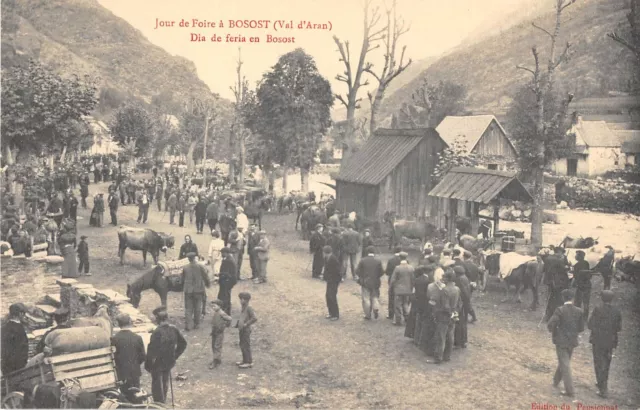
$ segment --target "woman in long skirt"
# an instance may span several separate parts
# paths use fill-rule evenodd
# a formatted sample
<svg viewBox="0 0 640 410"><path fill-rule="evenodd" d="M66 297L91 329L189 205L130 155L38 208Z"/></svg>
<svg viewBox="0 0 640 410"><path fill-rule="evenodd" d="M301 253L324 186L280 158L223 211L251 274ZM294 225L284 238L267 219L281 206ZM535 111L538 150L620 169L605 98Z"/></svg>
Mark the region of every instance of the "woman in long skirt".
<svg viewBox="0 0 640 410"><path fill-rule="evenodd" d="M59 242L62 256L64 259L62 266L62 278L78 278L79 274L77 269L76 252L76 241L75 234L70 232L60 235Z"/></svg>

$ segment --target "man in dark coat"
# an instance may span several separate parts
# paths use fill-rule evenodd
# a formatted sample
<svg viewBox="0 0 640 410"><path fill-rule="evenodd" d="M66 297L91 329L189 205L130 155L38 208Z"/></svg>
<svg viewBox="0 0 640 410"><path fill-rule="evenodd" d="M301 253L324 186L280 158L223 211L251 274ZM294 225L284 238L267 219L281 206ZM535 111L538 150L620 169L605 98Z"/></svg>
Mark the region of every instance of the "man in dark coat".
<svg viewBox="0 0 640 410"><path fill-rule="evenodd" d="M467 328L467 319L471 305L471 291L469 281L462 266L454 266L454 272L456 276L455 284L460 290L461 303L458 310L458 320L455 324L454 341L454 345L461 348L466 348L468 339Z"/></svg>
<svg viewBox="0 0 640 410"><path fill-rule="evenodd" d="M157 208L159 212L162 210L162 206L163 188L163 183L162 178L157 178L156 183L156 192Z"/></svg>
<svg viewBox="0 0 640 410"><path fill-rule="evenodd" d="M229 316L231 313L231 291L237 282L237 266L229 248L224 247L221 252L223 258L220 266L219 281L219 288L218 299L222 301L222 308Z"/></svg>
<svg viewBox="0 0 640 410"><path fill-rule="evenodd" d="M358 279L355 271L356 267L356 261L357 255L360 250L361 241L360 234L354 230L353 226L350 222L342 236L343 238L343 260L342 258L343 266L343 278L346 278L346 274L349 266L351 270L352 278L357 281Z"/></svg>
<svg viewBox="0 0 640 410"><path fill-rule="evenodd" d="M434 360L432 363L439 364L443 361L449 361L453 347L455 324L454 318L460 302L460 290L455 284L455 274L448 268L443 276L443 281L446 285L433 295L438 298L434 306L435 330L433 342Z"/></svg>
<svg viewBox="0 0 640 410"><path fill-rule="evenodd" d="M323 229L323 224L316 224L316 229L311 236L309 244L309 248L310 252L313 256L312 267L312 278L318 278L322 275L323 263L324 262L323 249L325 245L325 238L322 233Z"/></svg>
<svg viewBox="0 0 640 410"><path fill-rule="evenodd" d="M323 248L324 262L324 271L323 276L327 284L325 297L328 310L328 314L325 318L334 321L339 320L339 309L337 297L338 288L342 280L342 262L333 254L331 246L327 245Z"/></svg>
<svg viewBox="0 0 640 410"><path fill-rule="evenodd" d="M186 258L188 254L192 252L196 254L196 256L199 256L199 254L197 246L192 240L191 236L189 235L185 235L184 242L181 246L180 248L179 255L178 259L182 259Z"/></svg>
<svg viewBox="0 0 640 410"><path fill-rule="evenodd" d="M414 272L415 277L414 286L414 292L411 304L411 309L405 332L405 337L414 338L414 344L418 345L421 339L422 327L423 322L422 318L427 302L427 291L430 280L427 273L429 269L427 266L421 265L416 268Z"/></svg>
<svg viewBox="0 0 640 410"><path fill-rule="evenodd" d="M197 202L195 206L196 225L197 233L202 234L206 217L206 213L208 205L206 200L204 198L200 197ZM212 229L209 230L212 231Z"/></svg>
<svg viewBox="0 0 640 410"><path fill-rule="evenodd" d="M573 293L571 289L565 289L560 293L564 304L555 310L547 325L549 331L552 332L552 340L556 347L556 351L558 360L558 365L553 378L553 384L556 388L562 380L565 388L562 394L569 397L573 397L575 393L573 383L570 363L574 348L578 346L578 334L584 331L584 323L583 310L573 305Z"/></svg>
<svg viewBox="0 0 640 410"><path fill-rule="evenodd" d="M356 269L356 275L361 286L362 305L364 313L364 320L370 320L373 312L373 316L376 320L379 315L379 299L381 282L381 278L384 274L384 271L381 260L375 256L375 247L369 246L367 250L367 255L360 260Z"/></svg>
<svg viewBox="0 0 640 410"><path fill-rule="evenodd" d="M117 324L121 330L111 339L111 343L116 349L114 356L118 378L122 383L120 387L121 392L131 401L135 396L135 392L130 391L131 388L139 388L141 373L140 365L144 363L146 358L144 343L141 337L130 330L132 325L130 316L126 314L121 314L116 317Z"/></svg>
<svg viewBox="0 0 640 410"><path fill-rule="evenodd" d="M585 259L585 253L581 250L576 250L575 257L577 261L573 267L574 273L574 283L576 287L575 301L575 305L583 309L584 320L587 321L589 313L589 308L591 292L591 277L592 275L589 264Z"/></svg>
<svg viewBox="0 0 640 410"><path fill-rule="evenodd" d="M618 334L621 330L621 324L622 320L620 311L616 307L611 304L615 294L610 290L604 290L601 295L603 304L595 308L592 313L588 323L588 327L591 331L590 340L592 346L594 365L598 389L601 397L606 398L608 393L608 377L613 351L618 346Z"/></svg>
<svg viewBox="0 0 640 410"><path fill-rule="evenodd" d="M374 244L371 235L370 229L366 229L363 231L362 244L362 248L361 257L365 257L367 254L369 246L373 246Z"/></svg>
<svg viewBox="0 0 640 410"><path fill-rule="evenodd" d="M218 224L219 214L219 207L217 201L213 200L206 208L205 215L210 230L214 230Z"/></svg>
<svg viewBox="0 0 640 410"><path fill-rule="evenodd" d="M548 286L549 292L549 298L544 319L548 321L557 308L563 305L561 292L569 287L568 268L563 248L558 247L554 249L554 254L548 256L544 262L544 278L545 282Z"/></svg>
<svg viewBox="0 0 640 410"><path fill-rule="evenodd" d="M2 327L1 334L1 371L4 376L25 366L28 360L29 348L28 338L22 322L22 318L25 310L24 306L20 303L10 305L8 322Z"/></svg>
<svg viewBox="0 0 640 410"><path fill-rule="evenodd" d="M611 286L611 279L613 270L615 251L611 246L605 246L608 250L607 252L594 268L594 270L600 272L603 278L604 284L604 289L609 290Z"/></svg>
<svg viewBox="0 0 640 410"><path fill-rule="evenodd" d="M183 336L176 327L168 323L168 314L165 307L158 307L153 312L158 325L151 335L150 342L147 348L147 354L145 364L145 370L151 373L152 381L152 395L155 402L165 403L166 399L171 369L173 368L177 360L185 350L187 346L187 342Z"/></svg>
<svg viewBox="0 0 640 410"><path fill-rule="evenodd" d="M73 192L70 193L69 202L69 217L75 222L77 222L77 209L79 204L77 199L73 193Z"/></svg>
<svg viewBox="0 0 640 410"><path fill-rule="evenodd" d="M464 264L466 271L466 275L470 283L470 291L472 295L479 282L481 273L478 267L472 260L472 253L465 250L464 255ZM468 314L470 314L472 319L471 319L470 323L474 323L477 321L477 317L475 311L473 307L470 298L470 302L468 308Z"/></svg>
<svg viewBox="0 0 640 410"><path fill-rule="evenodd" d="M332 248L332 255L337 258L342 265L343 256L344 252L344 243L343 238L341 232L339 228L333 227L335 228L331 228L331 234L327 241L326 240L326 244ZM343 270L341 267L341 275L344 280ZM344 273L346 274L346 270Z"/></svg>
<svg viewBox="0 0 640 410"><path fill-rule="evenodd" d="M80 186L81 200L81 204L84 209L88 208L87 207L87 203L86 198L88 197L89 193L88 187L89 183L88 179L88 175L85 175L81 180Z"/></svg>
<svg viewBox="0 0 640 410"><path fill-rule="evenodd" d="M252 276L251 279L254 280L259 279L257 254L255 249L259 244L260 240L260 236L257 230L257 225L253 222L249 227L249 231L246 237L247 247L247 251L249 258L251 272Z"/></svg>
<svg viewBox="0 0 640 410"><path fill-rule="evenodd" d="M206 268L196 262L197 253L193 252L189 252L187 256L189 260L189 264L182 269L182 279L184 295L185 311L185 330L188 331L192 328L198 329L201 315L203 311L203 303L205 299L206 289L210 287L210 282Z"/></svg>
<svg viewBox="0 0 640 410"><path fill-rule="evenodd" d="M116 194L115 190L113 190L109 192L108 200L107 200L110 212L111 222L112 225L117 226L118 222L117 221L117 212L119 204L119 199L117 195Z"/></svg>
<svg viewBox="0 0 640 410"><path fill-rule="evenodd" d="M395 296L391 284L391 278L395 269L400 263L400 259L399 255L402 250L400 247L395 247L395 253L393 257L388 261L386 267L385 272L388 277L388 314L387 319L393 319L394 315L394 300Z"/></svg>

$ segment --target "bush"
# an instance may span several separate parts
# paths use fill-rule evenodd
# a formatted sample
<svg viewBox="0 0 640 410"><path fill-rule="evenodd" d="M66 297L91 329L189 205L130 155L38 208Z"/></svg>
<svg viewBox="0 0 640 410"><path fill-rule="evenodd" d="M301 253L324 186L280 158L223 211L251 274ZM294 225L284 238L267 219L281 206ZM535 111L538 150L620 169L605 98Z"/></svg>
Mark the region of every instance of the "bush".
<svg viewBox="0 0 640 410"><path fill-rule="evenodd" d="M627 183L640 184L640 167L636 166L634 169L615 171L610 171L603 175L603 179L619 179Z"/></svg>
<svg viewBox="0 0 640 410"><path fill-rule="evenodd" d="M566 180L565 184L558 196L559 200L567 202L572 209L576 207L615 213L622 212L640 215L640 185L625 182L621 180L609 180L601 179L593 180L577 178L571 178Z"/></svg>

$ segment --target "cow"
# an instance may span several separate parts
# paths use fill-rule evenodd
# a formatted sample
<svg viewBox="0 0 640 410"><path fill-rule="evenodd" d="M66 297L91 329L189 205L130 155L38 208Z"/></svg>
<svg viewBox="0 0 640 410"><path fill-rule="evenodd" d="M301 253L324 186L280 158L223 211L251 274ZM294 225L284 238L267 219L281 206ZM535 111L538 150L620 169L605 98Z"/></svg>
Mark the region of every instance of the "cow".
<svg viewBox="0 0 640 410"><path fill-rule="evenodd" d="M301 217L302 213L310 207L316 205L315 202L307 201L306 202L302 202L296 203L296 214L295 230L299 229L298 228L298 225L301 221Z"/></svg>
<svg viewBox="0 0 640 410"><path fill-rule="evenodd" d="M419 239L422 247L426 243L427 239L435 237L437 232L436 226L426 221L395 220L395 213L386 211L382 220L389 225L391 231L389 245L389 249L398 244L402 237L409 239Z"/></svg>
<svg viewBox="0 0 640 410"><path fill-rule="evenodd" d="M143 267L146 266L146 260L147 252L151 253L154 263L157 265L160 251L166 254L167 248L172 248L176 242L173 236L162 233L156 232L150 229L142 228L134 228L122 225L118 230L119 248L118 256L120 257L120 264L123 265L124 263L125 250L128 248L132 250L142 251L143 257Z"/></svg>
<svg viewBox="0 0 640 410"><path fill-rule="evenodd" d="M309 239L311 233L314 231L317 224L326 224L327 218L325 212L319 206L315 205L311 205L303 212L300 218L302 236L303 240Z"/></svg>
<svg viewBox="0 0 640 410"><path fill-rule="evenodd" d="M502 302L508 301L509 287L515 286L516 303L521 303L521 291L525 291L530 288L532 291L533 300L532 301L531 310L536 310L539 305L538 291L542 281L544 264L542 256L537 256L535 260L531 260L525 261L514 268L511 271L504 279L505 289L505 298ZM485 267L480 290L485 290L489 276L499 275L500 267L501 252L489 253L481 251L481 265ZM516 253L510 252L509 254L513 255ZM523 261L527 258L523 256Z"/></svg>
<svg viewBox="0 0 640 410"><path fill-rule="evenodd" d="M244 212L248 219L252 221L253 223L257 223L260 230L262 229L261 224L262 217L264 212L270 210L270 198L264 197L255 200L247 204L244 208Z"/></svg>
<svg viewBox="0 0 640 410"><path fill-rule="evenodd" d="M616 261L615 264L616 271L620 273L620 279L624 281L628 281L635 284L639 292L640 290L640 260L634 260L635 255L623 257Z"/></svg>
<svg viewBox="0 0 640 410"><path fill-rule="evenodd" d="M462 235L459 241L459 245L463 248L473 253L473 254L477 254L481 250L486 250L492 243L492 241L488 239L479 239L474 237L470 235Z"/></svg>
<svg viewBox="0 0 640 410"><path fill-rule="evenodd" d="M583 238L584 237L574 238L567 235L558 246L566 248L583 249L588 249L593 247L598 244L598 238L595 239L591 237Z"/></svg>

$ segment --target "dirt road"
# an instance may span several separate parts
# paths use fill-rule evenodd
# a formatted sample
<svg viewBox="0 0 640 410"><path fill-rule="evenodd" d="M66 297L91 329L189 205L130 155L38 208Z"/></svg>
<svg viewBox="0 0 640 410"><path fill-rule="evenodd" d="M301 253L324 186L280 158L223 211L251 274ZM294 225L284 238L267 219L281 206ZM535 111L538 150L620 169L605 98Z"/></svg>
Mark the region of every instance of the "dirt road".
<svg viewBox="0 0 640 410"><path fill-rule="evenodd" d="M189 346L174 370L174 374L188 372L186 381L174 382L176 407L272 407L379 408L531 408L532 403L563 404L563 399L550 384L556 361L549 334L544 325L537 327L543 311L531 312L526 309L531 299L526 294L523 305L500 303L501 295L494 283L486 294L473 295L479 322L469 326L469 344L467 349L455 350L450 363L438 366L427 364L424 355L403 336L403 328L395 327L383 316L376 321L363 321L358 286L349 279L339 289L341 319L336 322L325 321L324 283L311 278L307 245L294 233L294 215L266 215L263 222L272 240L272 253L269 265L269 282L261 286L243 280L233 290L233 313L238 315L239 291L250 291L259 320L253 332L254 369L240 370L234 364L239 358L237 330L227 329L221 369L210 371L207 366L211 359L207 327L186 333ZM633 310L635 287L616 283L619 303L624 311L621 344L612 363L611 398L605 401L597 396L588 333L583 334L581 344L574 353L573 368L578 400L585 405L613 405L633 409L640 407L640 372L639 313ZM89 235L93 276L80 279L99 287L107 287L123 293L127 282L143 273L141 253L128 251L124 267L118 264L116 227L88 228L88 210L80 210L84 220L79 222L79 234ZM209 235L196 235L192 225L182 228L168 224L168 216L151 210L148 227L176 235L176 249L168 251L167 258L175 258L184 235L191 234L202 254L207 250ZM168 302L172 322L182 329L184 324L182 294L172 293ZM118 211L120 224L136 225L137 207L125 206ZM147 291L142 297L141 310L148 314L160 303L154 291ZM383 309L386 313L386 282L381 290ZM626 228L630 232L640 232L640 223ZM595 279L594 292L603 288L600 279ZM251 276L245 259L243 277ZM217 287L209 290L210 301L217 293ZM151 381L145 376L142 384L149 389ZM97 187L92 185L92 196Z"/></svg>

